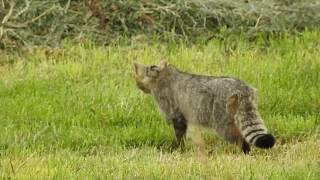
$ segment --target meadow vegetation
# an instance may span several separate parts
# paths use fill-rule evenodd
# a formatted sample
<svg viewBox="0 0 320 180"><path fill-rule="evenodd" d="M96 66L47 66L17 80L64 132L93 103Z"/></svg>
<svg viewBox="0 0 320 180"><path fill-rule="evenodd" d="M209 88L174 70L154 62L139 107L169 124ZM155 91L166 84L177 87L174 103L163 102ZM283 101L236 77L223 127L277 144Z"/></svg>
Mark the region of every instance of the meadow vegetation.
<svg viewBox="0 0 320 180"><path fill-rule="evenodd" d="M320 175L320 113L320 33L316 31L306 31L300 36L288 36L284 35L280 38L272 38L265 42L263 38L254 42L239 37L225 40L213 39L207 43L189 44L176 42L162 43L153 39L130 43L123 45L97 46L89 42L76 44L66 40L60 49L35 48L26 52L15 53L1 52L0 61L0 178L22 178L41 179L50 177L55 179L68 178L100 177L122 179L143 178L172 179L318 179ZM160 114L152 98L144 94L136 88L132 73L131 64L133 60L151 64L157 63L161 58L167 58L169 62L182 70L199 74L233 76L242 79L257 88L259 96L259 109L268 127L278 140L276 146L270 150L261 150L254 148L250 156L245 156L236 146L228 144L212 133L196 131L188 137L186 150L170 148L174 138L173 131ZM199 133L203 140L195 139L190 137L199 137Z"/></svg>
<svg viewBox="0 0 320 180"><path fill-rule="evenodd" d="M240 34L244 37L253 40L262 33L267 37L271 35L278 35L284 33L299 34L305 30L317 30L320 26L320 2L316 0L202 0L89 0L23 0L16 1L10 0L2 0L0 4L0 49L16 49L21 47L31 47L36 45L56 47L61 45L61 41L67 38L78 42L84 39L89 39L100 45L110 44L122 36L137 38L143 35L159 35L163 41L172 38L193 41L199 37L209 38L226 38L235 34Z"/></svg>

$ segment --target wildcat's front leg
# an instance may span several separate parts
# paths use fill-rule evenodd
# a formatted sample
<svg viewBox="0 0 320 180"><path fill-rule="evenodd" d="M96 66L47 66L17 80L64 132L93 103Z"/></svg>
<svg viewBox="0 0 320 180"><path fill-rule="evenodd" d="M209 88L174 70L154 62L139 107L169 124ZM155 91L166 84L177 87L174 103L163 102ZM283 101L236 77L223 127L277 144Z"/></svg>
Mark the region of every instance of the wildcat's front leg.
<svg viewBox="0 0 320 180"><path fill-rule="evenodd" d="M171 120L173 124L173 127L175 131L176 141L178 146L184 146L185 136L186 138L187 126L187 121L183 115L178 115L180 116L172 117Z"/></svg>

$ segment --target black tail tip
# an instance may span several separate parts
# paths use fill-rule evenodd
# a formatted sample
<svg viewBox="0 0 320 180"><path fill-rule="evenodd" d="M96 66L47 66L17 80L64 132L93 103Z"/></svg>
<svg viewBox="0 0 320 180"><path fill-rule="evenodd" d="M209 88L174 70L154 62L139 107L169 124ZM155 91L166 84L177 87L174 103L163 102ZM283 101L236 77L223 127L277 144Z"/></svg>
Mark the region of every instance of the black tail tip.
<svg viewBox="0 0 320 180"><path fill-rule="evenodd" d="M269 134L265 134L265 135L258 137L258 138L255 143L255 146L260 147L258 148L268 149L273 147L275 143L275 139L273 135Z"/></svg>

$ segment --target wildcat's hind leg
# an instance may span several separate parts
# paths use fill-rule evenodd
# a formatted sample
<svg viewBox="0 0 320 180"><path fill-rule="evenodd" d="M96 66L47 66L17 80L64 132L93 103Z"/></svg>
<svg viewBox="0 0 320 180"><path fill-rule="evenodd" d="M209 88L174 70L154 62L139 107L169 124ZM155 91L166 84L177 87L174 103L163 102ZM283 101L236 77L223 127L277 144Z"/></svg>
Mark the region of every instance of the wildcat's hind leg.
<svg viewBox="0 0 320 180"><path fill-rule="evenodd" d="M241 148L244 154L249 154L249 153L251 149L249 143L247 143L243 138Z"/></svg>
<svg viewBox="0 0 320 180"><path fill-rule="evenodd" d="M228 125L226 125L226 127L223 132L223 135L225 139L232 143L236 143L240 145L242 150L244 154L248 154L250 151L250 145L243 137L239 128L235 123L235 119L234 117L237 112L239 109L239 98L237 94L230 96L227 103L227 112L228 112L230 116Z"/></svg>
<svg viewBox="0 0 320 180"><path fill-rule="evenodd" d="M250 146L245 140L242 136L239 129L238 128L234 123L230 123L219 133L224 139L231 143L239 145L241 149L244 154L248 154L250 151Z"/></svg>

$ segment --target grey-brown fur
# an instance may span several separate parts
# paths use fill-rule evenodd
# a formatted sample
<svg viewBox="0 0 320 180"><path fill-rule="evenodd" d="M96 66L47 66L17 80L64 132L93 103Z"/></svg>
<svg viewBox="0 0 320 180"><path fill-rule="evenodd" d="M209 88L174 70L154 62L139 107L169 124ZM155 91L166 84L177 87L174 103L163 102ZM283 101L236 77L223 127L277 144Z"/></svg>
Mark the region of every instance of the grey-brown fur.
<svg viewBox="0 0 320 180"><path fill-rule="evenodd" d="M188 124L192 123L214 129L220 136L231 143L235 143L240 145L244 153L248 153L251 149L249 144L253 144L261 148L271 148L274 144L275 140L273 136L269 134L260 115L257 110L256 94L255 90L244 82L238 79L229 77L219 77L198 75L182 72L171 65L169 65L163 60L159 66L146 66L136 63L134 65L136 81L139 88L145 92L153 95L161 110L165 115L167 120L173 124L175 130L178 143L181 143L186 133Z"/></svg>

